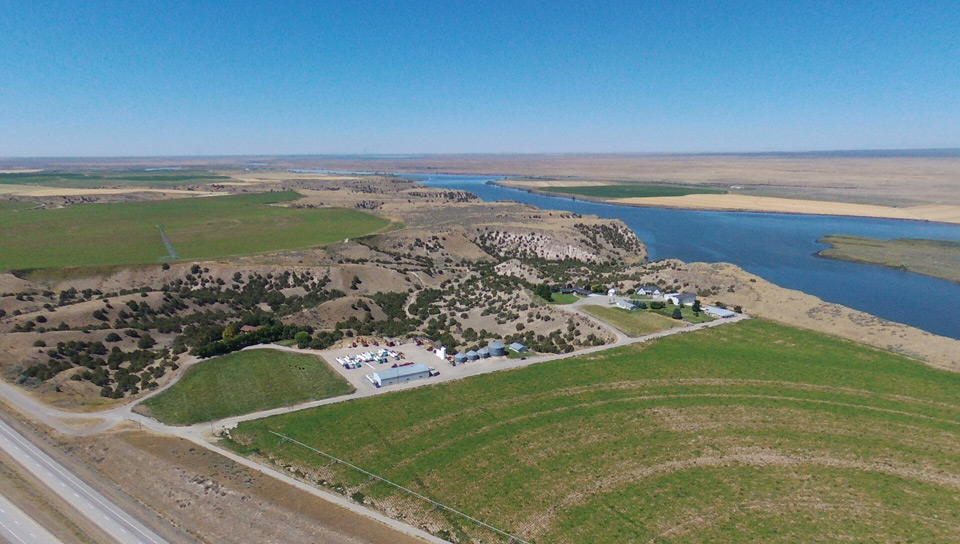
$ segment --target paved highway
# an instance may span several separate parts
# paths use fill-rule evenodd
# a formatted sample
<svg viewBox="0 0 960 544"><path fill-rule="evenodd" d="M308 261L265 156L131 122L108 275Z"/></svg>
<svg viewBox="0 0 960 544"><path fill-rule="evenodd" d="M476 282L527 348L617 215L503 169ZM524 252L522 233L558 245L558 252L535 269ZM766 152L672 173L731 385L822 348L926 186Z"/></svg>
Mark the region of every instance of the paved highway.
<svg viewBox="0 0 960 544"><path fill-rule="evenodd" d="M15 544L63 544L59 540L2 495L0 495L0 538Z"/></svg>
<svg viewBox="0 0 960 544"><path fill-rule="evenodd" d="M0 448L52 490L117 541L124 544L160 544L168 542L115 505L98 492L69 472L61 465L4 422L0 420ZM34 542L45 542L40 539Z"/></svg>

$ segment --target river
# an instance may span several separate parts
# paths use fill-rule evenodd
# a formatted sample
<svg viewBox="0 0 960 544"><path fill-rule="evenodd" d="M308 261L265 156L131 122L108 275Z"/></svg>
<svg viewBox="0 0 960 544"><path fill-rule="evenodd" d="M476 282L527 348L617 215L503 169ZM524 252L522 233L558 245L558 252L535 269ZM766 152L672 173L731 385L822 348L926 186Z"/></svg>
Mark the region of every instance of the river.
<svg viewBox="0 0 960 544"><path fill-rule="evenodd" d="M549 196L486 184L503 176L396 173L401 176L414 178L427 185L468 190L486 201L511 200L528 203L544 209L564 210L623 220L648 247L650 259L677 258L687 262L729 262L781 286L794 289L893 321L907 324L940 335L960 339L960 283L881 266L819 258L815 253L827 246L816 241L825 234L852 234L882 238L898 237L960 240L960 226L929 222L834 216L693 210L624 206Z"/></svg>

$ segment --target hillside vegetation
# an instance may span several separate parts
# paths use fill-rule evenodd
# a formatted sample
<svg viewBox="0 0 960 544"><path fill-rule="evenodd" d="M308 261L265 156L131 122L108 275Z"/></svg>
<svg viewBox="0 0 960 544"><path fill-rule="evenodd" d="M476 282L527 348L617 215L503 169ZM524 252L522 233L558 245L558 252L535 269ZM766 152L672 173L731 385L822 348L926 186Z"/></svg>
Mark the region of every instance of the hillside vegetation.
<svg viewBox="0 0 960 544"><path fill-rule="evenodd" d="M349 461L532 542L594 543L635 542L953 542L960 515L960 377L902 357L825 335L760 320L751 320L586 356L347 402L240 424L232 433L232 446L242 452L266 457L308 479L451 539L508 540L289 442L282 443L272 430Z"/></svg>

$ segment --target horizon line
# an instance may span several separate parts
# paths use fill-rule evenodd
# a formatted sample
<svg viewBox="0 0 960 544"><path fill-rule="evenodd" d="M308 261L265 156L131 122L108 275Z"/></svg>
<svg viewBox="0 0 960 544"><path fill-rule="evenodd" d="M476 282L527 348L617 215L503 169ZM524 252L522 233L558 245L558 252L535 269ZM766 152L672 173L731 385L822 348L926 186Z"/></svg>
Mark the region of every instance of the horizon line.
<svg viewBox="0 0 960 544"><path fill-rule="evenodd" d="M195 155L185 154L131 155L62 155L0 156L0 161L22 160L111 159L115 160L152 159L204 159L277 158L319 158L361 160L396 159L412 159L432 157L440 157L487 156L491 157L516 156L590 156L603 157L648 156L652 157L689 156L773 156L871 154L891 156L898 154L934 154L943 153L960 155L960 147L925 147L923 148L864 148L828 149L795 151L781 150L755 151L667 151L657 152L635 151L604 152L596 151L530 152L434 152L412 153L263 153L221 154L203 154Z"/></svg>

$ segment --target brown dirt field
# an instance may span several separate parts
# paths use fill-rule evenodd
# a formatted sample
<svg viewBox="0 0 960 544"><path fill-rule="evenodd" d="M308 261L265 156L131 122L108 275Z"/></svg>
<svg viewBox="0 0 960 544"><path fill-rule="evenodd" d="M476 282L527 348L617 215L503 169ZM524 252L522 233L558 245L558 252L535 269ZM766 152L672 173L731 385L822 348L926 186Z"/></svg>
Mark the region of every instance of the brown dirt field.
<svg viewBox="0 0 960 544"><path fill-rule="evenodd" d="M16 293L31 288L32 284L28 281L22 279L8 273L2 273L0 276L0 294L9 293Z"/></svg>
<svg viewBox="0 0 960 544"><path fill-rule="evenodd" d="M363 297L347 296L342 298L327 301L314 308L307 309L290 316L289 321L296 324L311 325L315 327L322 327L331 328L339 321L355 317L361 320L365 317L365 311L355 306L358 301L362 300L370 309L374 320L386 319L386 314L370 299Z"/></svg>
<svg viewBox="0 0 960 544"><path fill-rule="evenodd" d="M104 437L79 441L74 452L86 459L105 477L122 484L125 490L148 506L177 521L182 528L205 542L357 543L418 543L423 541L394 530L378 522L309 494L184 440L147 433L130 431Z"/></svg>

